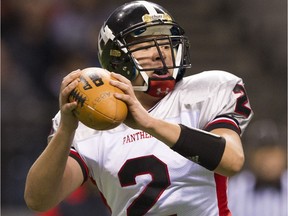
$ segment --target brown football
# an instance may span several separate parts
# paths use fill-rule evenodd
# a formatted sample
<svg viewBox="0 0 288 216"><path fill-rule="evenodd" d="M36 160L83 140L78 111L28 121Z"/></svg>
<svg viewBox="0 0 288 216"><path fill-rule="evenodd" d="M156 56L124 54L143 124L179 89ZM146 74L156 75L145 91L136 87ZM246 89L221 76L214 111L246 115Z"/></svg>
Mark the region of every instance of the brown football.
<svg viewBox="0 0 288 216"><path fill-rule="evenodd" d="M78 85L71 93L69 97L69 102L77 101L78 105L74 112L80 122L91 128L98 130L108 130L116 127L122 123L125 119L127 115L128 110L126 104L122 101L114 97L114 93L124 93L118 88L110 85L109 81L112 79L109 72L104 69L96 67L91 67L83 69L80 77L80 81Z"/></svg>

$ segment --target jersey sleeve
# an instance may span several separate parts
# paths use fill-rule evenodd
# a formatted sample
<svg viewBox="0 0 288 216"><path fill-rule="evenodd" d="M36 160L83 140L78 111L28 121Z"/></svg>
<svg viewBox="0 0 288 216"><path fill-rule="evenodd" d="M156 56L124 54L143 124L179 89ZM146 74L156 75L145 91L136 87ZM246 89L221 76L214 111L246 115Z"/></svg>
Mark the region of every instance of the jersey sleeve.
<svg viewBox="0 0 288 216"><path fill-rule="evenodd" d="M88 167L84 161L81 157L79 153L77 152L73 146L72 146L70 150L70 152L69 156L76 160L80 166L82 171L83 177L83 183L87 181L89 175L89 171Z"/></svg>
<svg viewBox="0 0 288 216"><path fill-rule="evenodd" d="M231 74L227 73L220 74L220 84L215 87L213 96L211 100L209 106L215 107L215 112L212 119L206 125L204 130L210 131L217 128L227 128L235 131L241 136L251 119L253 115L253 111L252 111L247 93L245 89L243 81L239 78ZM225 79L221 79L221 76L225 76Z"/></svg>

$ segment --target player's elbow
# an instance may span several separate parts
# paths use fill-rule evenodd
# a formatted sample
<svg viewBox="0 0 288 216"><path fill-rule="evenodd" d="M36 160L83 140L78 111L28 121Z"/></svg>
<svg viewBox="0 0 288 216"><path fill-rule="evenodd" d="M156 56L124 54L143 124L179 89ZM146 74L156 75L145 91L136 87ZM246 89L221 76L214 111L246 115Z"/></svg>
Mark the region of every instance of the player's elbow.
<svg viewBox="0 0 288 216"><path fill-rule="evenodd" d="M237 154L231 163L229 174L229 176L232 176L238 173L242 170L245 160L244 154L239 154L238 156Z"/></svg>
<svg viewBox="0 0 288 216"><path fill-rule="evenodd" d="M233 157L226 158L222 158L221 162L217 168L216 168L215 172L224 176L230 177L240 172L241 171L244 164L245 160L244 154L239 154L241 153L233 155Z"/></svg>
<svg viewBox="0 0 288 216"><path fill-rule="evenodd" d="M240 138L238 134L234 133L232 133L225 136L226 141L226 145L220 164L220 171L226 176L232 176L240 172L241 171L245 161L245 157Z"/></svg>
<svg viewBox="0 0 288 216"><path fill-rule="evenodd" d="M32 195L32 194L25 191L24 195L24 199L26 204L28 208L36 212L43 212L47 211L52 208L49 204L39 197Z"/></svg>
<svg viewBox="0 0 288 216"><path fill-rule="evenodd" d="M25 200L27 207L33 211L38 212L45 212L51 209L51 207L48 207L38 202L36 202L29 200Z"/></svg>
<svg viewBox="0 0 288 216"><path fill-rule="evenodd" d="M42 212L46 211L46 208L43 208L43 206L39 204L39 201L35 201L37 200L30 198L32 197L28 197L25 193L24 199L28 208L34 211L38 212Z"/></svg>

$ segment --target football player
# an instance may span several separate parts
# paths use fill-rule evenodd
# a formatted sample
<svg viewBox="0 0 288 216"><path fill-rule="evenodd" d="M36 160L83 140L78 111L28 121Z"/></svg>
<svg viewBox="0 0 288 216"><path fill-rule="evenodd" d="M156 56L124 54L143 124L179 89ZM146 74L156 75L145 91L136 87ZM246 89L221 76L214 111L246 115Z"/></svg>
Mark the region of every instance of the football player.
<svg viewBox="0 0 288 216"><path fill-rule="evenodd" d="M27 177L25 192L26 203L33 210L44 211L55 206L88 179L93 181L101 193L112 215L133 215L222 216L232 215L228 208L226 191L228 177L236 173L243 167L244 155L240 138L253 115L242 79L230 73L222 71L207 71L184 77L185 70L191 66L189 55L189 40L184 34L184 30L178 25L170 13L160 5L145 1L134 1L120 6L111 14L102 27L98 38L99 57L102 67L112 72L112 76L117 80L110 83L122 90L125 94L115 94L115 97L125 102L130 110L124 123L113 129L105 131L96 131L81 124L73 114L73 110L77 106L76 102L68 103L68 97L79 81L80 70L73 71L63 79L59 96L60 110L53 120L53 132L49 137L49 144L31 168Z"/></svg>

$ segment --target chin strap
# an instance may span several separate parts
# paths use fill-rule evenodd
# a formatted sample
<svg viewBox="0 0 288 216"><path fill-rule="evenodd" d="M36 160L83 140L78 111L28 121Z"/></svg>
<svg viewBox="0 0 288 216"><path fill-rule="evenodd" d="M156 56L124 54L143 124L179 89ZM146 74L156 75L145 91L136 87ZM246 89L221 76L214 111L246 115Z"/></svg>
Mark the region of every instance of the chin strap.
<svg viewBox="0 0 288 216"><path fill-rule="evenodd" d="M148 81L148 88L146 92L148 94L154 97L162 98L165 96L174 89L176 81L175 80L173 77L168 77L166 78L149 78Z"/></svg>

